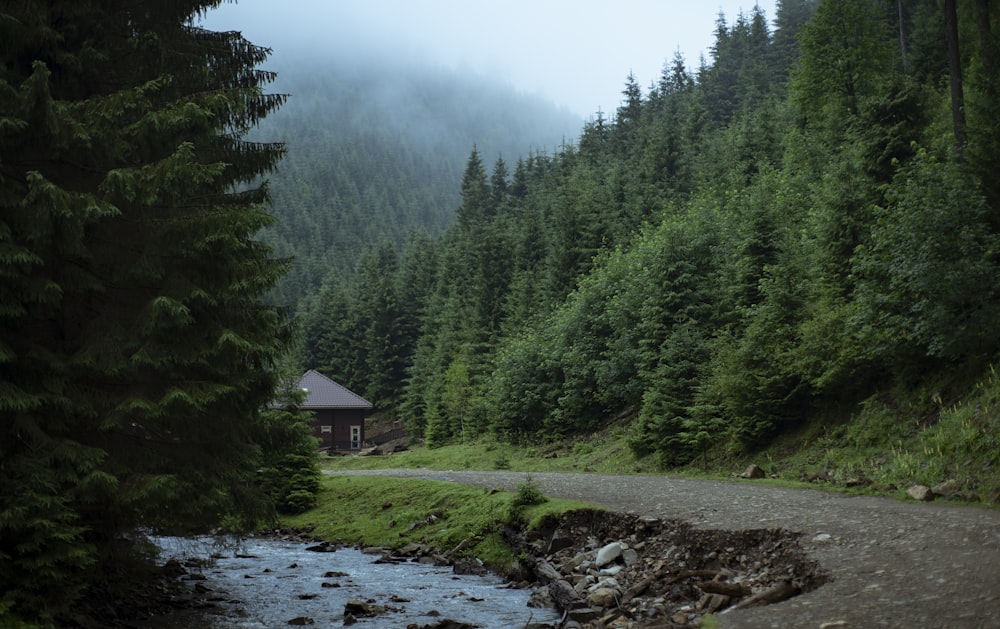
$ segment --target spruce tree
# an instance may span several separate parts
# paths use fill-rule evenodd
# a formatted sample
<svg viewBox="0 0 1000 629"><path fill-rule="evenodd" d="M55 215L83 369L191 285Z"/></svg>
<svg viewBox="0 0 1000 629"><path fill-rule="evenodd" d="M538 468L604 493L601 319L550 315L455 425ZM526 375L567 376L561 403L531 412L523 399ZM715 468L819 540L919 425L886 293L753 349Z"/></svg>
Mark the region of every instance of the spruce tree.
<svg viewBox="0 0 1000 629"><path fill-rule="evenodd" d="M267 512L267 503L252 480L259 453L260 414L274 390L273 359L286 343L285 318L261 301L284 269L254 237L271 220L263 207L268 195L260 180L283 154L281 145L246 143L244 134L283 99L260 90L274 77L255 68L269 53L233 33L213 33L194 27L194 19L219 1L111 0L101 3L29 0L0 7L0 593L0 617L57 623L86 589L106 588L121 578L113 558L129 555L134 532L147 529L189 530L229 522L248 522Z"/></svg>

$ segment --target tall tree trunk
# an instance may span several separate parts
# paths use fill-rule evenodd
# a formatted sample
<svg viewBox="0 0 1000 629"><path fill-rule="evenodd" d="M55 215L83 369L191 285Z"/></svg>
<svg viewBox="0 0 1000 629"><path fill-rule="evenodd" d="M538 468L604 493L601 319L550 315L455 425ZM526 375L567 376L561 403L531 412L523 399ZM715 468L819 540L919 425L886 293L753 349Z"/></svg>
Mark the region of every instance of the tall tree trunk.
<svg viewBox="0 0 1000 629"><path fill-rule="evenodd" d="M951 91L952 111L955 141L958 159L962 161L966 140L966 126L961 61L958 35L957 0L944 0L944 22L947 45Z"/></svg>

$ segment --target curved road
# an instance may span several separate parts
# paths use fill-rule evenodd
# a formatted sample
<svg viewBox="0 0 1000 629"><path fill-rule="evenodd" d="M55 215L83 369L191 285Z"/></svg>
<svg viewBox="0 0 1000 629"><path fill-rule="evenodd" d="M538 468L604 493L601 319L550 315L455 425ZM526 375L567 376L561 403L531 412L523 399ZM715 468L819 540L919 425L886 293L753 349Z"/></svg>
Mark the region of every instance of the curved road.
<svg viewBox="0 0 1000 629"><path fill-rule="evenodd" d="M700 528L746 529L779 527L802 533L802 543L833 579L820 588L780 604L721 615L718 620L723 628L871 628L875 627L973 629L1000 628L1000 511L936 503L909 503L886 498L852 496L815 490L790 489L737 481L729 482L684 479L659 476L626 476L550 473L529 474L547 496L584 500L617 511L664 518L683 519ZM426 478L458 482L476 486L514 489L529 476L518 472L436 471L420 469L392 469L327 473Z"/></svg>

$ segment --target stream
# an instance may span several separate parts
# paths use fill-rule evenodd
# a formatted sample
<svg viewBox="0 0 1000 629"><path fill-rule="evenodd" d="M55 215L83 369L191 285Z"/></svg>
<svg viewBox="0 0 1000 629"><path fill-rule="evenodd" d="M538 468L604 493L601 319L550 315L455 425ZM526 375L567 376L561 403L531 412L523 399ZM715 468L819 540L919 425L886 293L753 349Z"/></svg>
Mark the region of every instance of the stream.
<svg viewBox="0 0 1000 629"><path fill-rule="evenodd" d="M382 557L345 547L332 552L307 551L304 543L253 537L225 545L212 537L198 538L157 537L163 563L173 558L188 566L188 574L181 577L204 596L208 605L202 609L186 610L159 618L148 626L160 629L260 628L305 624L328 627L345 625L345 606L349 600L362 601L379 612L372 616L355 615L358 621L351 626L366 629L432 625L448 619L484 628L510 628L532 623L556 623L560 616L555 610L526 607L532 590L511 588L497 576L455 575L450 567L413 562L376 562ZM213 559L198 567L200 560Z"/></svg>

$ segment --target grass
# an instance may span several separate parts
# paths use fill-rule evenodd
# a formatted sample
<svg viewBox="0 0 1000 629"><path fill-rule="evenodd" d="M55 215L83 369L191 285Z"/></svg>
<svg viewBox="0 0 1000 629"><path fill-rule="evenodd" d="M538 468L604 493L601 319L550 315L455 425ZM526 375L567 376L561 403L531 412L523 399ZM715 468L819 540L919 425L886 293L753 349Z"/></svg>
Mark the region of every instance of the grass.
<svg viewBox="0 0 1000 629"><path fill-rule="evenodd" d="M701 458L686 466L669 470L670 474L714 479L727 478L755 463L764 469L772 483L905 498L905 488L916 483L931 486L951 480L962 493L963 501L996 504L1000 499L1000 380L990 369L977 386L964 397L946 406L938 395L885 395L872 398L854 411L831 410L806 422L755 451L742 451L729 443L721 443L707 453L707 467ZM328 469L423 468L439 470L507 470L519 472L585 472L619 474L662 474L655 456L638 457L627 447L627 427L618 423L596 434L555 443L512 445L489 438L431 449L416 445L408 451L384 456L346 456L324 459L323 466Z"/></svg>
<svg viewBox="0 0 1000 629"><path fill-rule="evenodd" d="M501 533L505 524L515 519L529 526L537 526L545 516L593 506L579 501L548 499L541 495L527 477L517 491L488 490L441 481L324 475L318 498L319 506L305 513L282 518L283 525L307 530L323 539L353 545L399 548L410 543L423 544L445 552L465 542L461 556L476 556L488 565L507 566L513 559L513 553L502 540Z"/></svg>
<svg viewBox="0 0 1000 629"><path fill-rule="evenodd" d="M544 516L592 506L584 503L544 498L529 479L532 472L571 472L633 474L659 474L655 456L637 457L627 446L627 427L617 423L598 433L562 442L514 445L490 438L432 449L416 445L408 451L382 456L346 456L325 458L321 466L329 470L392 468L425 468L439 470L506 470L525 473L525 482L514 492L482 489L439 481L324 475L317 508L298 516L284 518L284 524L312 530L316 536L345 543L398 548L414 541L445 551L465 542L463 554L475 556L494 566L509 565L514 556L499 534L507 523L536 527ZM701 457L690 465L668 471L675 475L717 479L727 478L756 462L769 476L758 482L905 498L905 488L916 483L932 486L949 480L963 493L958 500L992 506L1000 501L1000 378L991 369L974 390L959 400L945 405L939 395L875 397L851 414L830 410L827 416L816 417L754 452L744 452L725 442L706 453L707 467Z"/></svg>
<svg viewBox="0 0 1000 629"><path fill-rule="evenodd" d="M438 470L508 470L528 473L535 472L588 472L614 474L651 473L657 472L654 457L637 458L630 451L621 432L612 430L566 442L518 446L503 443L488 437L478 441L444 446L432 449L416 446L407 451L385 456L341 456L324 459L323 467L327 469L347 469L424 468Z"/></svg>

